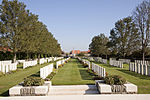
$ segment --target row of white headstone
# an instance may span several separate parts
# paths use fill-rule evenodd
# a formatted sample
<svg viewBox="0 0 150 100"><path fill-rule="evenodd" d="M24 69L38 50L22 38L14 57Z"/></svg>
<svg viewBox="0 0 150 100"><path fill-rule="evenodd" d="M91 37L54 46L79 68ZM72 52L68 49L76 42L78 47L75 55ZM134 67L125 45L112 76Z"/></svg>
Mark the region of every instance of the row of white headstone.
<svg viewBox="0 0 150 100"><path fill-rule="evenodd" d="M91 64L90 61L83 59L82 59L78 57L78 60L85 64L87 64L89 69L91 68Z"/></svg>
<svg viewBox="0 0 150 100"><path fill-rule="evenodd" d="M50 64L42 68L40 68L40 76L43 80L44 79L50 74L51 74L52 71L53 73L53 64L54 63Z"/></svg>
<svg viewBox="0 0 150 100"><path fill-rule="evenodd" d="M100 57L94 57L92 58L96 61L94 62L99 62L103 59Z"/></svg>
<svg viewBox="0 0 150 100"><path fill-rule="evenodd" d="M64 58L65 57L53 57L53 60L56 61Z"/></svg>
<svg viewBox="0 0 150 100"><path fill-rule="evenodd" d="M132 61L129 59L119 59L119 61L123 61L121 62L128 64Z"/></svg>
<svg viewBox="0 0 150 100"><path fill-rule="evenodd" d="M40 59L39 60L39 64L42 64L47 63L47 59L46 58L42 58Z"/></svg>
<svg viewBox="0 0 150 100"><path fill-rule="evenodd" d="M23 62L23 69L27 68L28 67L37 65L38 61L37 59L35 60L27 61Z"/></svg>
<svg viewBox="0 0 150 100"><path fill-rule="evenodd" d="M107 59L101 59L100 62L104 64L107 64Z"/></svg>
<svg viewBox="0 0 150 100"><path fill-rule="evenodd" d="M94 58L92 57L88 57L89 62L90 61L94 61Z"/></svg>
<svg viewBox="0 0 150 100"><path fill-rule="evenodd" d="M123 62L121 61L114 60L110 58L109 63L111 66L120 67L118 68L123 68Z"/></svg>
<svg viewBox="0 0 150 100"><path fill-rule="evenodd" d="M48 63L54 60L53 59L52 57L51 57L47 58L46 58Z"/></svg>
<svg viewBox="0 0 150 100"><path fill-rule="evenodd" d="M106 75L105 68L102 67L94 63L92 63L92 69L97 75L101 77L105 77Z"/></svg>
<svg viewBox="0 0 150 100"><path fill-rule="evenodd" d="M18 62L23 62L23 68L26 68L30 66L35 66L38 62L38 60L34 60L30 61L19 60ZM53 60L53 57L48 57L50 58L43 58L39 59L39 64L47 63ZM59 57L54 57L57 58L61 58Z"/></svg>
<svg viewBox="0 0 150 100"><path fill-rule="evenodd" d="M83 63L88 65L89 70L91 68L91 64L90 61L86 60L84 60Z"/></svg>
<svg viewBox="0 0 150 100"><path fill-rule="evenodd" d="M0 72L5 73L3 74L10 72L10 71L14 71L17 70L17 63L12 63L12 61L10 60L6 60L8 61L0 61Z"/></svg>
<svg viewBox="0 0 150 100"><path fill-rule="evenodd" d="M150 76L150 66L146 64L137 63L133 62L130 62L129 67L129 71L132 71L143 75L147 75Z"/></svg>
<svg viewBox="0 0 150 100"><path fill-rule="evenodd" d="M99 62L105 64L107 64L107 59L103 59L100 57L94 57L92 58L96 61L94 62Z"/></svg>
<svg viewBox="0 0 150 100"><path fill-rule="evenodd" d="M24 63L26 61L24 60L18 60L16 61L18 65L18 63Z"/></svg>
<svg viewBox="0 0 150 100"><path fill-rule="evenodd" d="M64 57L48 57L50 58L46 57L48 58L42 58L39 60L39 64L47 63L53 61L59 60L63 58Z"/></svg>
<svg viewBox="0 0 150 100"><path fill-rule="evenodd" d="M135 60L135 63L147 65L149 66L150 65L150 61L145 61L139 60Z"/></svg>
<svg viewBox="0 0 150 100"><path fill-rule="evenodd" d="M71 58L65 58L67 59L63 59L56 62L56 69L58 69L60 65L62 65Z"/></svg>

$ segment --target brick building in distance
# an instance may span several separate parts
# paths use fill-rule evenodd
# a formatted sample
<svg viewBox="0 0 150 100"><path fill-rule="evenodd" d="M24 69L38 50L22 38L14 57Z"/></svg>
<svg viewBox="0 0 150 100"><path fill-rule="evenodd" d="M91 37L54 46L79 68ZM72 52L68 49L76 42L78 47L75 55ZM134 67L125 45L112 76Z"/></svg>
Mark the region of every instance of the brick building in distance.
<svg viewBox="0 0 150 100"><path fill-rule="evenodd" d="M86 51L74 50L73 50L69 53L73 55L71 56L75 56L81 53L88 54L90 53L90 50Z"/></svg>
<svg viewBox="0 0 150 100"><path fill-rule="evenodd" d="M4 47L0 46L0 51L5 52L12 52L12 50L8 47Z"/></svg>

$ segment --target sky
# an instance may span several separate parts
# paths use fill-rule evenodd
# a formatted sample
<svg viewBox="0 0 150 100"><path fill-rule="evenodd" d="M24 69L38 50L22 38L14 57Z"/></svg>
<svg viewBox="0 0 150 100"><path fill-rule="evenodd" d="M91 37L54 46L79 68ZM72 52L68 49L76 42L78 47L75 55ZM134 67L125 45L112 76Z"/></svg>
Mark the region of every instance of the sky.
<svg viewBox="0 0 150 100"><path fill-rule="evenodd" d="M50 32L51 32L61 45L62 50L66 52L68 52L74 49L75 50L79 50L84 51L88 50L90 44L93 37L102 33L109 37L110 30L115 27L114 26L115 22L123 18L130 16L137 5L143 1L144 0L18 0L23 2L27 5L27 9L28 9L33 13L39 15L39 20L43 22L47 27Z"/></svg>

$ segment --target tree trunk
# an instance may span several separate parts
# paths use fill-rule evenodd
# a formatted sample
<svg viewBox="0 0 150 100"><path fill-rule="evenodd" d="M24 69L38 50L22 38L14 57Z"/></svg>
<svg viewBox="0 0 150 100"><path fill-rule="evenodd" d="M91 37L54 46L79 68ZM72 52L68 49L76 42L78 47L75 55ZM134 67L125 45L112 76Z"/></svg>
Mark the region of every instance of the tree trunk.
<svg viewBox="0 0 150 100"><path fill-rule="evenodd" d="M40 54L38 54L38 59L40 59Z"/></svg>
<svg viewBox="0 0 150 100"><path fill-rule="evenodd" d="M29 55L27 51L27 62L29 59Z"/></svg>
<svg viewBox="0 0 150 100"><path fill-rule="evenodd" d="M143 51L143 63L145 59L145 53Z"/></svg>
<svg viewBox="0 0 150 100"><path fill-rule="evenodd" d="M29 53L29 60L31 60L31 53Z"/></svg>
<svg viewBox="0 0 150 100"><path fill-rule="evenodd" d="M13 59L13 63L17 62L16 61L16 53L15 51Z"/></svg>
<svg viewBox="0 0 150 100"><path fill-rule="evenodd" d="M145 47L143 45L143 50L142 51L143 55L143 59L142 59L144 63L145 59Z"/></svg>
<svg viewBox="0 0 150 100"><path fill-rule="evenodd" d="M19 59L21 59L21 55L19 51L18 58Z"/></svg>

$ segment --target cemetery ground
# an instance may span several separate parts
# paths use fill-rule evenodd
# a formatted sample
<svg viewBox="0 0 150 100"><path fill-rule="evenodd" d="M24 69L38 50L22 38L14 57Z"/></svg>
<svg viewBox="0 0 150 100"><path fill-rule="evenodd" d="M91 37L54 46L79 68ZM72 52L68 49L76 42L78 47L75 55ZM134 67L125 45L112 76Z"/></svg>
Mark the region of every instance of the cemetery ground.
<svg viewBox="0 0 150 100"><path fill-rule="evenodd" d="M129 66L128 64L124 64L124 68L123 69L116 67L106 64L102 64L94 62L95 63L99 65L100 65L100 66L105 68L107 73L110 75L119 75L125 78L126 78L127 81L133 83L138 86L138 94L150 94L150 77L148 76L143 75L133 72L129 71Z"/></svg>
<svg viewBox="0 0 150 100"><path fill-rule="evenodd" d="M53 77L52 82L53 85L80 85L91 84L95 84L95 81L93 79L94 76L90 75L87 71L88 69L83 67L83 65L76 59L70 59L70 61L61 68L59 69L57 74Z"/></svg>
<svg viewBox="0 0 150 100"><path fill-rule="evenodd" d="M84 66L76 59L70 59L70 61L63 66L59 68L57 74L53 77L52 81L51 79L53 85L82 85L91 84L95 84L95 82L93 79L95 76L87 72L88 68L84 68ZM110 75L119 75L124 77L127 81L132 83L138 86L138 93L141 94L150 94L150 77L148 76L146 76L129 71L129 66L128 64L124 64L124 68L123 69L116 67L111 66L111 65L93 62L105 68L107 73ZM24 69L22 69L22 65L18 65L18 69L14 72L15 73L7 74L4 76L0 77L0 96L8 96L8 90L13 86L14 86L23 81L23 79L27 77L27 76L36 75L40 76L39 75L40 68L41 68L49 64L51 63L44 63L46 64L38 65Z"/></svg>
<svg viewBox="0 0 150 100"><path fill-rule="evenodd" d="M10 89L8 88L12 88L11 87L16 85L23 81L23 79L27 77L28 76L35 75L39 75L40 68L41 68L51 63L44 63L46 64L39 65L39 64L35 66L30 67L25 69L22 69L22 65L18 65L18 67L17 71L14 71L16 72L10 74L6 74L5 76L0 77L0 96L8 96L9 94L8 90Z"/></svg>

